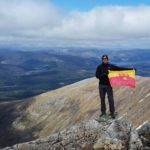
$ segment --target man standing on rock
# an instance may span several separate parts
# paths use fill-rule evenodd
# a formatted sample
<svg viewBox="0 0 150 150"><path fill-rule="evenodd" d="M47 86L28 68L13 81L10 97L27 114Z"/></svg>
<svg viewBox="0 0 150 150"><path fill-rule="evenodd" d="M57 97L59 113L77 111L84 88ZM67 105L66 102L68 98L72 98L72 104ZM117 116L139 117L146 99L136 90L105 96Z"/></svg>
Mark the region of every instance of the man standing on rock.
<svg viewBox="0 0 150 150"><path fill-rule="evenodd" d="M113 118L115 118L115 108L114 104L113 91L111 86L110 83L108 76L108 70L114 70L118 71L125 70L133 70L133 68L128 68L120 67L113 65L109 63L108 55L103 55L101 59L102 59L102 63L101 64L97 66L96 73L96 78L99 79L99 91L101 102L101 113L100 117L102 117L106 115L106 108L105 99L106 93L107 93L109 104L110 116Z"/></svg>

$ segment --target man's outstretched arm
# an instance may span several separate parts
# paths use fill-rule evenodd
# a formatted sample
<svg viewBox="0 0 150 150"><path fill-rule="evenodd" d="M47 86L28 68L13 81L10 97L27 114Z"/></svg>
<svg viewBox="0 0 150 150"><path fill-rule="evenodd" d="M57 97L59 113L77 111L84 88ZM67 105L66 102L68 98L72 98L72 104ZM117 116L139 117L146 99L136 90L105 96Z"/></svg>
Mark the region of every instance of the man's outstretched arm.
<svg viewBox="0 0 150 150"><path fill-rule="evenodd" d="M121 67L114 65L111 64L110 69L111 70L121 71L122 70L137 70L135 68L131 68Z"/></svg>

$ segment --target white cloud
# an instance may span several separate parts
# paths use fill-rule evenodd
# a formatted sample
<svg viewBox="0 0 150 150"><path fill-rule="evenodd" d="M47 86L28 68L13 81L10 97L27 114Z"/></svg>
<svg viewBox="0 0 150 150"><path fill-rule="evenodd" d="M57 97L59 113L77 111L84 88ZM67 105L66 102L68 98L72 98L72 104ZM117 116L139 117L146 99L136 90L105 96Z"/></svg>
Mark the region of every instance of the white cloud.
<svg viewBox="0 0 150 150"><path fill-rule="evenodd" d="M149 44L150 34L150 6L140 5L142 6L131 6L133 7L125 6L109 6L97 7L87 12L71 11L73 12L65 12L59 9L55 6L51 4L47 1L37 0L38 1L32 0L22 1L16 0L12 1L6 0L0 2L0 45L18 45L25 46L23 45L42 46L67 46L71 45L78 46L90 46L107 47L111 48L116 47L127 47L131 48L135 47L142 48L150 48L150 42Z"/></svg>

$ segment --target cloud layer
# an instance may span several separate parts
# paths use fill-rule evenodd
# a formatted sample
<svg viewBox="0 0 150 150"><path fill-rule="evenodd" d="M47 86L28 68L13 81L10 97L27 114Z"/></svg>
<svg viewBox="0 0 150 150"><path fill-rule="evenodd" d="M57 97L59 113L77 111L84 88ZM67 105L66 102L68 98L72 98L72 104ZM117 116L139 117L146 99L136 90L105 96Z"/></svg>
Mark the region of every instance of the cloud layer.
<svg viewBox="0 0 150 150"><path fill-rule="evenodd" d="M114 48L150 48L150 6L140 5L142 6L109 6L97 7L87 12L71 11L73 12L66 12L55 6L47 1L36 1L32 0L28 1L23 1L14 0L13 3L9 1L5 0L0 2L0 44L1 46L5 45L34 46L48 47L55 46L88 46Z"/></svg>

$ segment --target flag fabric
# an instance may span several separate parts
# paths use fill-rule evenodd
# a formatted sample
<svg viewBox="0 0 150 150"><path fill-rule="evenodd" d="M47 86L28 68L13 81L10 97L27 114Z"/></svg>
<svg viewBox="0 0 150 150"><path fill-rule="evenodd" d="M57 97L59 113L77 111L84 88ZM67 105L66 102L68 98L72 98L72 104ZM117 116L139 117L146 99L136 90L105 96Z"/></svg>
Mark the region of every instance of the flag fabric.
<svg viewBox="0 0 150 150"><path fill-rule="evenodd" d="M135 74L135 70L131 70L115 71L109 70L109 74L108 75L110 83L112 87L119 86L128 86L132 88L135 88L136 87Z"/></svg>

